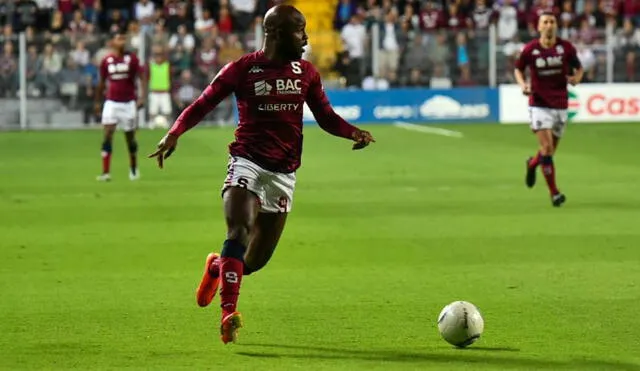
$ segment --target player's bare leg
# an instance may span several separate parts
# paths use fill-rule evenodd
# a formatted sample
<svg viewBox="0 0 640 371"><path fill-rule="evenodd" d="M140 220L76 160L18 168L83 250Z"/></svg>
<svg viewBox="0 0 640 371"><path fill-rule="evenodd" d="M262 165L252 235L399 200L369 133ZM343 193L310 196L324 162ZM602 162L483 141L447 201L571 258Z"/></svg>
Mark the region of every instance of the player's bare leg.
<svg viewBox="0 0 640 371"><path fill-rule="evenodd" d="M288 213L259 213L256 219L250 238L249 246L245 255L245 270L244 274L246 275L259 270L267 264L276 248L285 226Z"/></svg>
<svg viewBox="0 0 640 371"><path fill-rule="evenodd" d="M540 145L538 161L535 165L536 167L539 163L542 168L542 172L545 178L552 200L552 204L557 207L562 205L566 201L566 197L558 190L555 177L555 167L553 161L553 156L560 139L554 135L551 129L543 129L536 132ZM531 166L530 164L528 171L528 173ZM530 161L531 163L535 161Z"/></svg>
<svg viewBox="0 0 640 371"><path fill-rule="evenodd" d="M116 130L116 124L103 124L103 138L101 150L102 164L102 174L97 177L97 181L111 181L110 172L110 167L112 151L113 136Z"/></svg>
<svg viewBox="0 0 640 371"><path fill-rule="evenodd" d="M128 151L129 153L130 167L129 180L137 180L139 177L139 172L137 166L137 155L138 145L135 136L135 130L125 131L125 136L127 144Z"/></svg>
<svg viewBox="0 0 640 371"><path fill-rule="evenodd" d="M223 199L225 216L227 227L227 238L224 243L220 256L220 293L222 313L221 336L223 343L235 342L237 338L237 332L242 326L241 314L236 310L242 279L245 269L245 263L244 258L250 238L259 210L259 202L257 196L245 188L237 187L230 187L225 191Z"/></svg>

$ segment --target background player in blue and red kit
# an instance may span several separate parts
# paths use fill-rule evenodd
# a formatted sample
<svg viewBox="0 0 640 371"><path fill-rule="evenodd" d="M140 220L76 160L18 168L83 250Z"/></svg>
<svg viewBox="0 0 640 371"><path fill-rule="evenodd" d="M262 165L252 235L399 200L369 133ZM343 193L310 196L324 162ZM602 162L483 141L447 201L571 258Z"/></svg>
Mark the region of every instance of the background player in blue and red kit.
<svg viewBox="0 0 640 371"><path fill-rule="evenodd" d="M319 74L312 64L301 59L307 40L305 29L306 22L302 14L292 6L278 5L268 11L264 18L265 42L262 50L246 55L224 67L196 101L183 112L150 157L156 157L161 169L164 160L175 150L178 137L199 123L201 119L228 95L235 94L239 113L239 123L234 140L229 147L230 156L227 175L222 188L223 201L227 227L227 235L220 255L212 253L206 259L204 275L196 294L199 306L206 306L212 301L219 284L222 310L221 338L224 343L235 341L238 329L242 326L241 316L237 311L238 294L243 276L259 270L269 261L283 231L288 214L291 210L297 170L301 164L303 104L307 103L321 128L333 135L355 141L352 149L362 149L374 140L370 133L352 126L334 112L324 92Z"/></svg>
<svg viewBox="0 0 640 371"><path fill-rule="evenodd" d="M581 80L583 75L583 71L574 46L569 42L557 37L557 22L554 14L545 12L539 18L538 24L539 38L526 44L516 62L515 77L524 94L529 96L529 104L531 128L536 134L539 141L540 148L537 154L526 161L526 185L531 188L535 185L536 177L536 169L540 164L551 195L553 206L561 206L567 198L559 190L556 184L553 157L567 124L568 93L567 84L577 85ZM526 82L524 74L528 67L531 83Z"/></svg>
<svg viewBox="0 0 640 371"><path fill-rule="evenodd" d="M101 60L98 86L96 90L95 103L96 116L101 114L104 135L102 145L102 174L96 178L100 181L107 181L111 180L110 171L110 166L112 150L113 135L118 125L124 130L129 153L130 165L129 179L134 180L139 179L139 172L137 168L137 143L135 139L137 109L143 106L146 95L146 86L143 69L136 54L125 51L126 41L126 32L118 32L113 35L112 42L113 51ZM137 99L136 81L140 79L141 98ZM102 95L106 86L106 100L102 108Z"/></svg>

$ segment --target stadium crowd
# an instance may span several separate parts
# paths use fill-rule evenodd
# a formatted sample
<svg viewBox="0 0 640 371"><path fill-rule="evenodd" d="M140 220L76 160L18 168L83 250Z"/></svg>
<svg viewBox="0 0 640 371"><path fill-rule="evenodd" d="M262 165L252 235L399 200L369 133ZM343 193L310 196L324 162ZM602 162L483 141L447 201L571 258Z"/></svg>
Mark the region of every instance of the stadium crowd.
<svg viewBox="0 0 640 371"><path fill-rule="evenodd" d="M343 51L336 56L334 72L342 76L345 86L369 89L382 89L392 86L420 86L443 87L488 84L489 52L489 25L496 23L499 46L500 83L510 81L511 64L524 42L534 36L537 17L543 10L552 10L558 15L561 35L576 43L590 82L604 79L604 28L608 23L616 27L616 58L621 61L624 81L635 81L636 71L635 57L640 47L640 33L635 25L640 21L640 0L419 0L340 0L335 12L334 25L344 44ZM171 63L173 105L178 110L196 96L222 65L255 48L254 30L273 0L5 0L0 3L0 40L3 48L0 58L0 95L14 97L18 89L18 34L24 31L27 39L27 94L32 97L77 95L77 104L89 108L97 78L99 62L108 50L108 33L120 29L128 30L130 47L137 51L146 37L150 58L167 58ZM371 60L371 26L379 24L379 70L374 77Z"/></svg>

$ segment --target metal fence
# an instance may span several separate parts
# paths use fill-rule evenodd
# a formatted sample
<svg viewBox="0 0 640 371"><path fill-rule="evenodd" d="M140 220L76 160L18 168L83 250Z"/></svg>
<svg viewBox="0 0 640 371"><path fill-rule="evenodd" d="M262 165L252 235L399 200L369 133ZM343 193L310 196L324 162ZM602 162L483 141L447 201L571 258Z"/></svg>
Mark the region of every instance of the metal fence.
<svg viewBox="0 0 640 371"><path fill-rule="evenodd" d="M396 42L390 44L384 37L384 25L374 24L362 38L358 57L352 58L348 53L353 47L353 40L343 40L344 47L328 51L317 39L340 39L339 35L310 35L310 52L305 58L322 62L322 72L328 88L350 88L385 89L400 86L443 88L461 86L494 86L512 82L513 63L523 44L536 37L525 31L506 36L494 25L484 30L439 30L429 33L420 33L399 29L396 35ZM106 37L92 32L36 35L31 31L3 40L3 52L0 58L0 129L80 128L93 126L100 121L92 110L100 60L109 51ZM172 87L171 91L172 111L169 119L175 117L186 104L193 100L225 63L253 50L262 44L261 28L242 34L220 34L215 30L186 35L171 35L159 26L154 30L130 30L129 48L137 52L142 62L146 64L160 54L171 62ZM635 51L640 46L627 44L624 32L608 28L583 31L561 32L578 46L580 58L587 69L586 82L626 82L635 79ZM233 122L233 102L231 97L205 119L210 124L229 124ZM145 127L149 117L147 109L140 111L140 126Z"/></svg>

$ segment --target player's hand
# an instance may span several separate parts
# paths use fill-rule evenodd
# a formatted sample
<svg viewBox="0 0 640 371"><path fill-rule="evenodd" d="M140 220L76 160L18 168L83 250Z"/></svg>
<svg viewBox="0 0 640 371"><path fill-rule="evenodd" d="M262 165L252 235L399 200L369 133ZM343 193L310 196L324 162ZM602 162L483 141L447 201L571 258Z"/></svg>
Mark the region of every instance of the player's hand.
<svg viewBox="0 0 640 371"><path fill-rule="evenodd" d="M353 133L352 138L355 142L353 145L352 149L354 150L358 150L367 147L371 142L375 142L375 140L369 132L362 130L358 129Z"/></svg>
<svg viewBox="0 0 640 371"><path fill-rule="evenodd" d="M568 83L572 85L573 86L577 85L579 82L576 76L567 76Z"/></svg>
<svg viewBox="0 0 640 371"><path fill-rule="evenodd" d="M165 159L169 158L175 150L177 144L178 136L171 134L166 134L160 141L157 146L157 150L153 153L148 156L150 158L156 157L158 164L159 168L163 169L163 164Z"/></svg>
<svg viewBox="0 0 640 371"><path fill-rule="evenodd" d="M145 100L143 99L138 99L136 105L137 103L137 109L140 109L145 106Z"/></svg>
<svg viewBox="0 0 640 371"><path fill-rule="evenodd" d="M531 88L529 84L525 84L525 85L521 87L523 95L528 96L531 94Z"/></svg>

